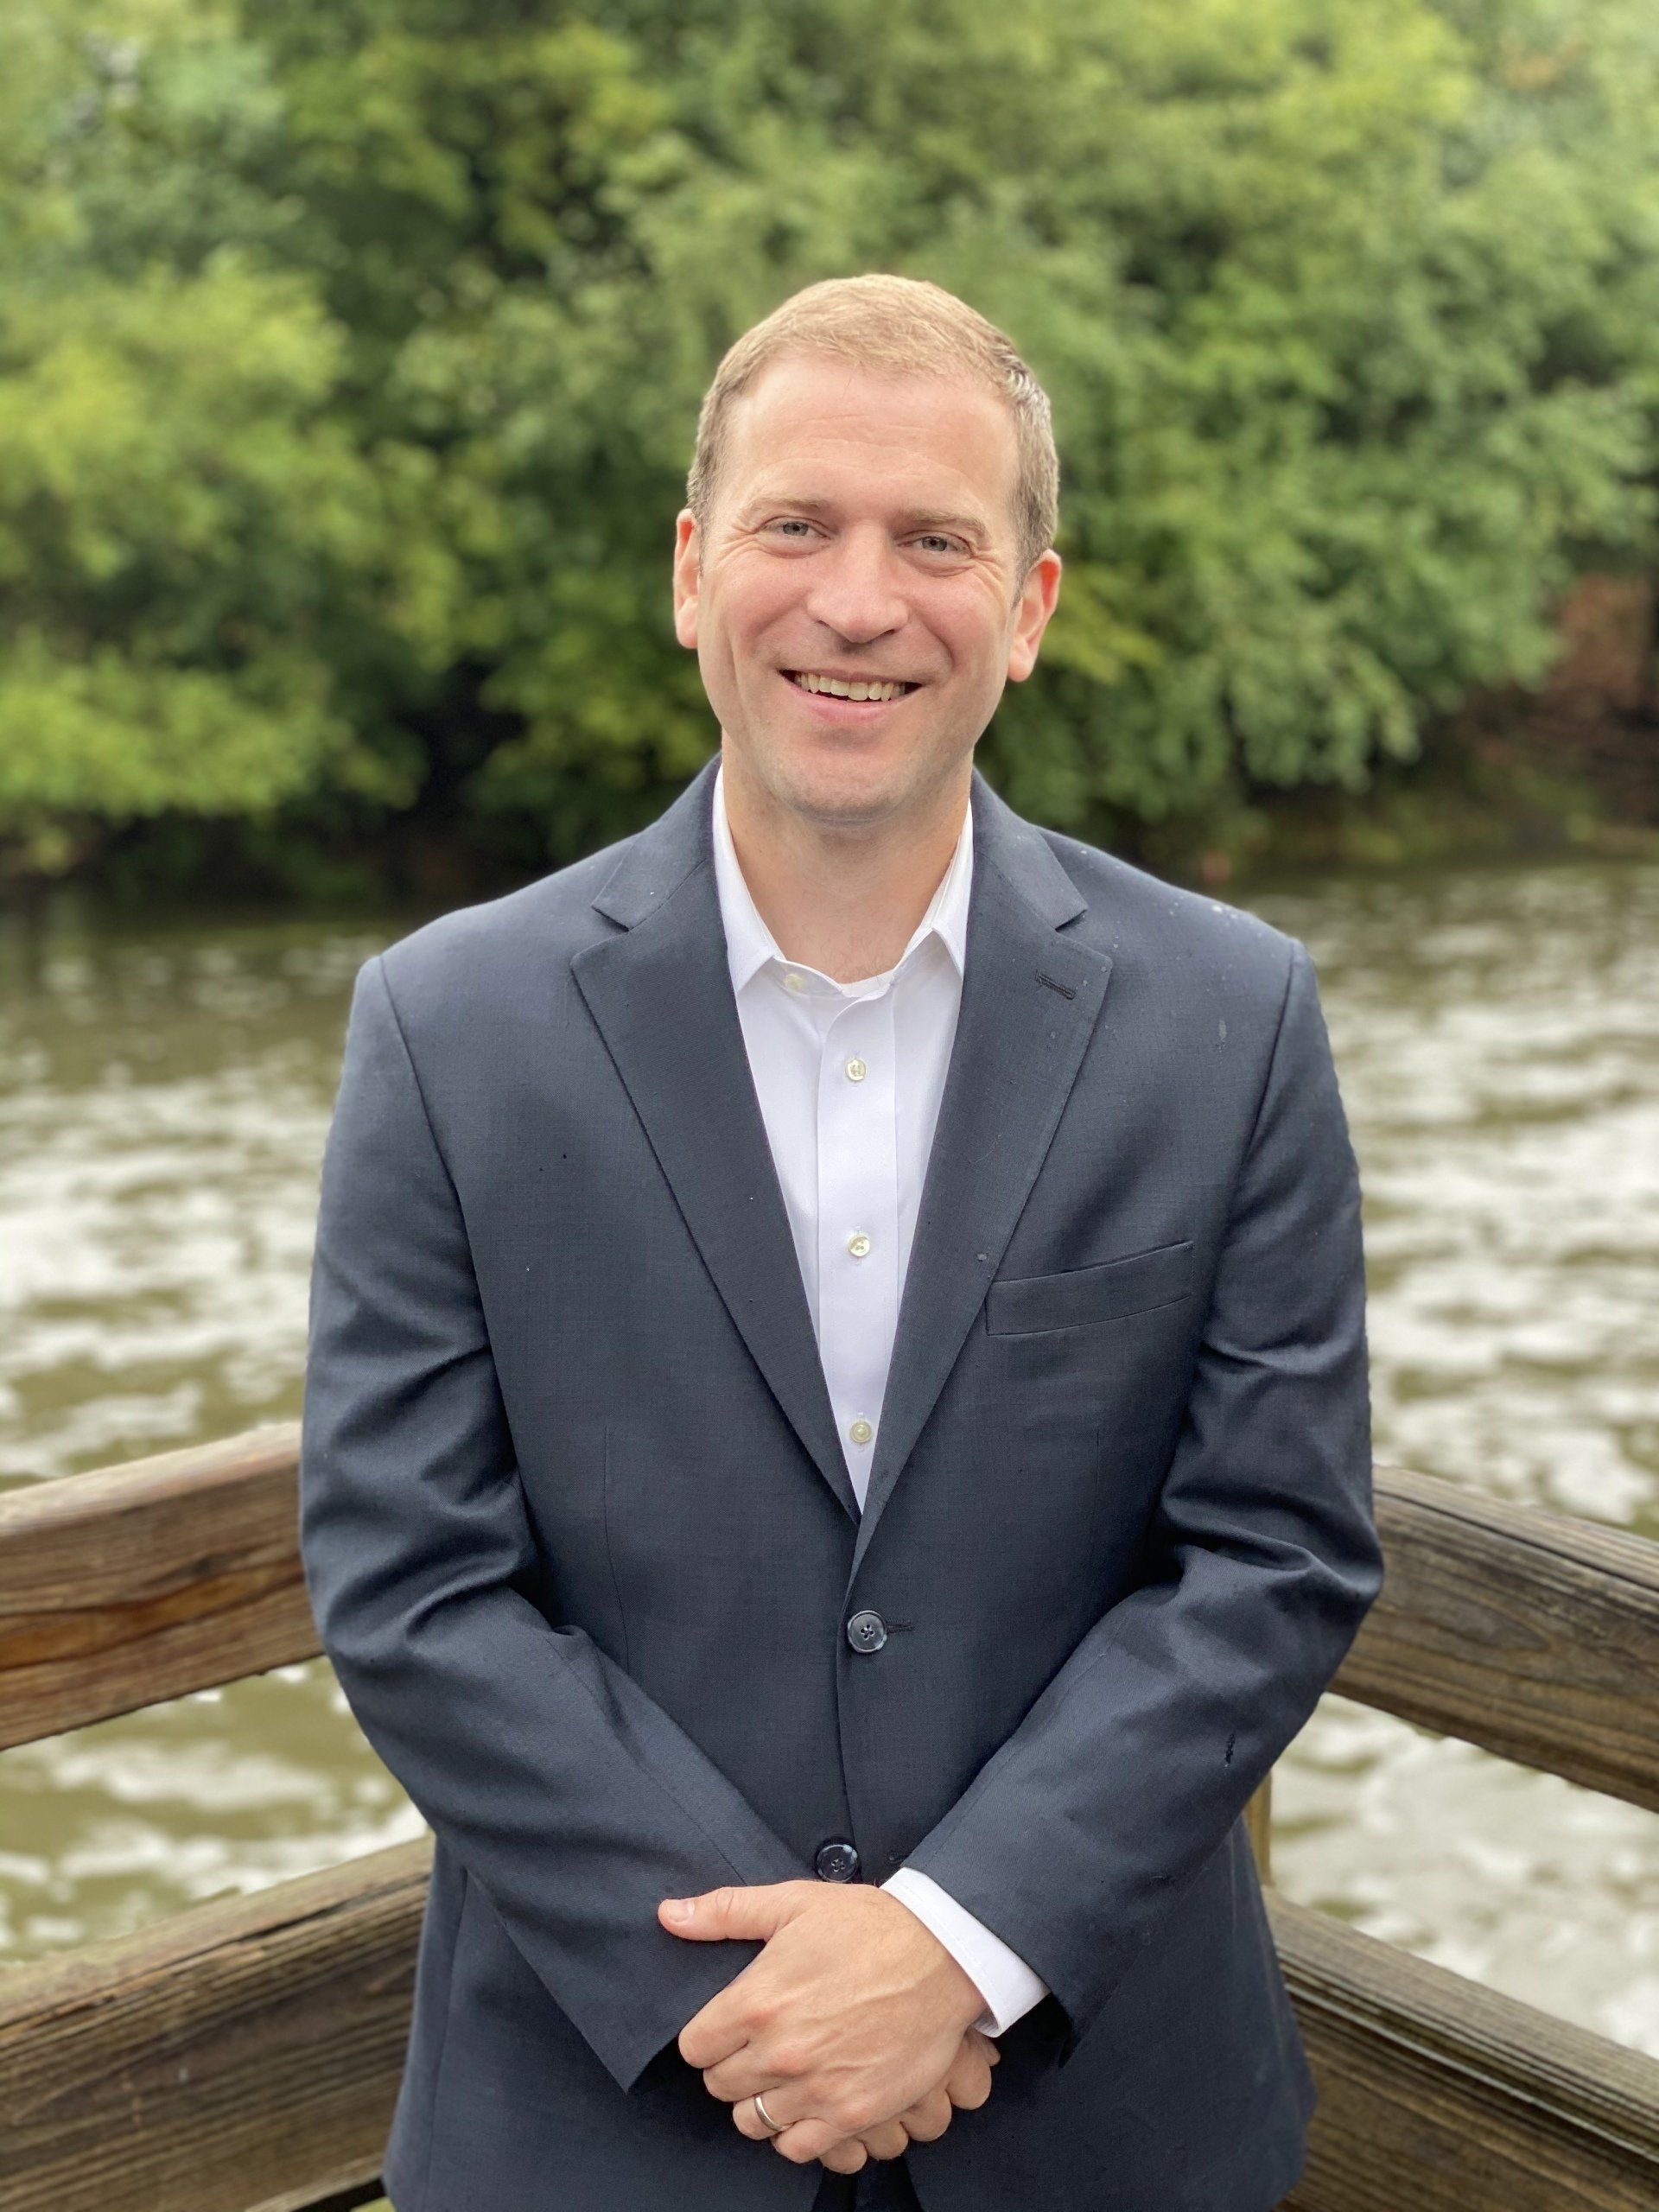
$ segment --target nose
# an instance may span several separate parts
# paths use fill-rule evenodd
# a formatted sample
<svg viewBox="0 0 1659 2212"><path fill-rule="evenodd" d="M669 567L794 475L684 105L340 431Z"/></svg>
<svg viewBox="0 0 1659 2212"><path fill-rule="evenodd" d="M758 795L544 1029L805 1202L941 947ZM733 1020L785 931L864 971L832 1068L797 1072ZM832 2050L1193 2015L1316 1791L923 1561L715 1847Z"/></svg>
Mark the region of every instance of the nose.
<svg viewBox="0 0 1659 2212"><path fill-rule="evenodd" d="M808 615L850 645L866 644L904 626L909 606L898 588L901 574L884 532L849 530L812 564L811 584L804 606Z"/></svg>

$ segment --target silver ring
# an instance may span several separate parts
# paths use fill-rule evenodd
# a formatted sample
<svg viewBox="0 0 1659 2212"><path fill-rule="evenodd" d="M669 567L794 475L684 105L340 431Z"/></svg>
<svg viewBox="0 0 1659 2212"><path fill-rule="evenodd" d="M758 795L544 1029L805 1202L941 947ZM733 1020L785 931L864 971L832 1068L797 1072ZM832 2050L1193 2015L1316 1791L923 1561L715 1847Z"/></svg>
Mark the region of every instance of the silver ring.
<svg viewBox="0 0 1659 2212"><path fill-rule="evenodd" d="M756 2093L753 2099L758 2114L771 2134L775 2136L782 2132L784 2124L776 2122L765 2107L760 2093Z"/></svg>

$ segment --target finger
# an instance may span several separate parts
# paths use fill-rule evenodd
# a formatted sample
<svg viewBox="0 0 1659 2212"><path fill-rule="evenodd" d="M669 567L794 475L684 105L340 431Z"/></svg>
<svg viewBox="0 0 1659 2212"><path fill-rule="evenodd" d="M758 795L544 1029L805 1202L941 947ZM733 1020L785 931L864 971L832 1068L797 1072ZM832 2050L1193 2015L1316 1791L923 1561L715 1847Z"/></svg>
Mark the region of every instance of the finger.
<svg viewBox="0 0 1659 2212"><path fill-rule="evenodd" d="M759 2092L766 2095L770 2105L773 2091L789 2085L792 2078L783 2068L767 2065L757 2059L755 2044L747 2041L727 2057L700 2069L705 2088L711 2096L732 2105Z"/></svg>
<svg viewBox="0 0 1659 2212"><path fill-rule="evenodd" d="M799 1882L770 1885L726 1886L688 1898L664 1898L658 1908L658 1923L677 1936L691 1940L770 1939L798 1903Z"/></svg>
<svg viewBox="0 0 1659 2212"><path fill-rule="evenodd" d="M808 2117L785 2126L772 2140L772 2147L780 2155L796 2164L805 2164L823 2158L824 2152L842 2139L836 2123Z"/></svg>
<svg viewBox="0 0 1659 2212"><path fill-rule="evenodd" d="M739 2101L733 2107L733 2120L740 2133L753 2140L775 2139L779 2132L778 2128L767 2125L757 2110L753 2096L748 2096ZM779 2093L768 2088L760 2092L767 2100L767 2108L775 2120L784 2120L786 2126L789 2123L777 2108L774 2099Z"/></svg>
<svg viewBox="0 0 1659 2212"><path fill-rule="evenodd" d="M821 2162L829 2171L848 2174L856 2173L868 2162L868 2155L859 2138L851 2136L830 2146L821 2154Z"/></svg>
<svg viewBox="0 0 1659 2212"><path fill-rule="evenodd" d="M743 2059L754 2029L738 2013L733 1994L738 1985L734 1982L721 1992L681 2030L676 2044L684 2062L706 2077L716 2069ZM764 2079L736 2080L729 2073L726 2078L730 2084L721 2101L734 2101L738 2095L766 2088Z"/></svg>
<svg viewBox="0 0 1659 2212"><path fill-rule="evenodd" d="M982 2105L989 2096L991 2087L990 2064L981 2053L963 2048L953 2061L942 2086L951 2105L971 2110Z"/></svg>
<svg viewBox="0 0 1659 2212"><path fill-rule="evenodd" d="M950 2099L942 2085L898 2115L898 2119L913 2140L935 2141L949 2128L954 2107Z"/></svg>
<svg viewBox="0 0 1659 2212"><path fill-rule="evenodd" d="M861 2131L859 2138L871 2158L879 2160L889 2160L902 2155L911 2139L907 2128L901 2120L895 2119Z"/></svg>

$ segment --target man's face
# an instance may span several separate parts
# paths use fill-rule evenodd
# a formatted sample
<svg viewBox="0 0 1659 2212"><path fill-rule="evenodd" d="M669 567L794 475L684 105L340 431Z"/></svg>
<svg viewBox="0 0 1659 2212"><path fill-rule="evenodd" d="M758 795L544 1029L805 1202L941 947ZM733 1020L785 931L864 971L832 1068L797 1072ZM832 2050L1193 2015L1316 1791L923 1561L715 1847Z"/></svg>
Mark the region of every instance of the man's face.
<svg viewBox="0 0 1659 2212"><path fill-rule="evenodd" d="M688 509L678 516L674 575L677 636L694 650L730 757L782 807L823 827L889 820L958 783L1007 680L1028 676L1058 593L1060 557L1046 552L1018 591L1014 513L1017 448L1012 416L995 395L964 379L870 372L824 355L774 360L735 404L706 543ZM910 688L892 699L857 702L804 689L803 677L899 681Z"/></svg>

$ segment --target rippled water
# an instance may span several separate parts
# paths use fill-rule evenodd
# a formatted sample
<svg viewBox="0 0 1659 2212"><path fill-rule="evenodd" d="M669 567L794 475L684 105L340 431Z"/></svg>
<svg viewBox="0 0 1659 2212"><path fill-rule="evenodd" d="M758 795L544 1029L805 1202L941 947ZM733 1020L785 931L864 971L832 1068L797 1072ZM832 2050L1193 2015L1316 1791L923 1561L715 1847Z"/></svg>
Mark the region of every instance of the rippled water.
<svg viewBox="0 0 1659 2212"><path fill-rule="evenodd" d="M1659 868L1575 866L1325 884L1249 900L1314 953L1364 1185L1377 1455L1486 1491L1659 1536ZM352 975L361 960L418 918L389 916L381 927L224 918L107 930L67 902L36 932L0 929L0 1486L205 1440L297 1414L316 1182ZM1274 1773L1274 1877L1287 1894L1659 2056L1659 1821L1329 1695ZM359 1738L321 1660L0 1756L0 1956L22 1957L133 1927L201 1897L272 1882L423 1832L420 1819Z"/></svg>

